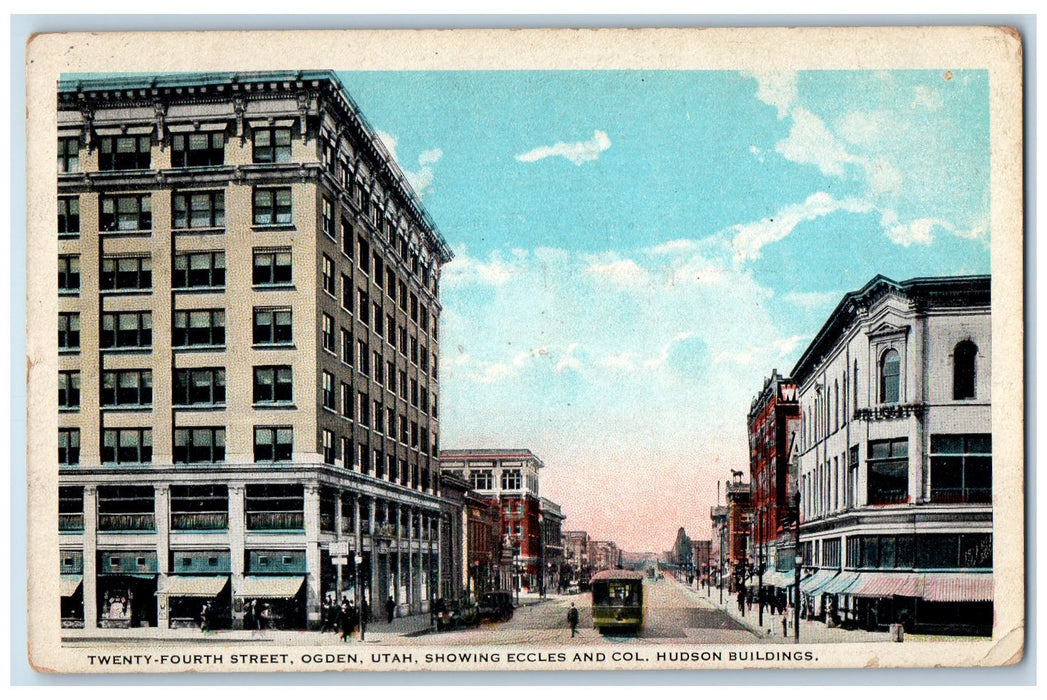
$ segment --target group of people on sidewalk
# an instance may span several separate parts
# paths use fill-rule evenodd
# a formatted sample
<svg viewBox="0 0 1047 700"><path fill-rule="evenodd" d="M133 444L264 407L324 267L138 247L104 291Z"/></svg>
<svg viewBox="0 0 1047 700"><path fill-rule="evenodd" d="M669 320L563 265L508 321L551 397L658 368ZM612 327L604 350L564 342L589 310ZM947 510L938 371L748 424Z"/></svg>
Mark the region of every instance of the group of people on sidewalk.
<svg viewBox="0 0 1047 700"><path fill-rule="evenodd" d="M333 599L325 602L322 612L321 632L332 631L338 632L340 640L345 642L355 635L357 628L360 628L362 639L370 613L366 598L361 603L360 609L353 602L344 597L340 606Z"/></svg>

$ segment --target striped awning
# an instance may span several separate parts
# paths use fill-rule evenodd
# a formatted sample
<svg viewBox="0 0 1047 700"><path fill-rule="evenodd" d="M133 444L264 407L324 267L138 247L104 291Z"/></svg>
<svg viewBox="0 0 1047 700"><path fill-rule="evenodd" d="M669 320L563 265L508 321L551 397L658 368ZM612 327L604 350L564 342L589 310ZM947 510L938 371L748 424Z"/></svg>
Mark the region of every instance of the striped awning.
<svg viewBox="0 0 1047 700"><path fill-rule="evenodd" d="M802 592L808 595L814 595L820 592L822 587L839 572L834 569L823 569L818 571L811 576L801 580L800 587Z"/></svg>
<svg viewBox="0 0 1047 700"><path fill-rule="evenodd" d="M784 588L795 584L794 572L790 571L785 572L772 570L764 573L763 580L764 585L768 586Z"/></svg>
<svg viewBox="0 0 1047 700"><path fill-rule="evenodd" d="M989 573L958 573L929 573L924 575L923 598L928 601L941 602L979 602L992 601L994 597L994 588L993 575Z"/></svg>
<svg viewBox="0 0 1047 700"><path fill-rule="evenodd" d="M844 592L855 585L860 576L859 572L845 571L839 574L832 579L822 588L821 592L829 594L838 594Z"/></svg>
<svg viewBox="0 0 1047 700"><path fill-rule="evenodd" d="M920 576L914 573L898 572L862 572L859 576L857 581L845 591L850 596L875 598L897 596L920 597L922 588Z"/></svg>
<svg viewBox="0 0 1047 700"><path fill-rule="evenodd" d="M242 584L235 592L236 597L266 599L277 599L292 598L296 596L304 583L304 577L300 576L245 576Z"/></svg>
<svg viewBox="0 0 1047 700"><path fill-rule="evenodd" d="M229 580L229 576L169 576L163 586L158 592L159 595L182 597L214 598L225 588Z"/></svg>
<svg viewBox="0 0 1047 700"><path fill-rule="evenodd" d="M60 576L60 597L68 597L74 595L82 583L83 579L83 575L74 575L66 574Z"/></svg>

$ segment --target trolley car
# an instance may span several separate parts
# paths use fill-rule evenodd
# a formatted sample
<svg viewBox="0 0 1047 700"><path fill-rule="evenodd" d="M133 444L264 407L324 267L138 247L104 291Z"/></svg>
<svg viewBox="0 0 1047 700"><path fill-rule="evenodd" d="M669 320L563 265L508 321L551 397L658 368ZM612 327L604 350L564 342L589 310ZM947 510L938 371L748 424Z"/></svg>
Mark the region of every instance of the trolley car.
<svg viewBox="0 0 1047 700"><path fill-rule="evenodd" d="M595 628L602 633L608 630L626 630L637 631L643 626L643 574L635 571L621 570L607 570L598 573L591 578L592 602L592 614Z"/></svg>

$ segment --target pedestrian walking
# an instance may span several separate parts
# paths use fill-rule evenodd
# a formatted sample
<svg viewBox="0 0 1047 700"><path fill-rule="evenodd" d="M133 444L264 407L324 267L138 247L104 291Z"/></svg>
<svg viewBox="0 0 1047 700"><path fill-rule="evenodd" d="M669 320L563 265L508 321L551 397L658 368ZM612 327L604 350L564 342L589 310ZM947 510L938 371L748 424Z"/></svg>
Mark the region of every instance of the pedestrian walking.
<svg viewBox="0 0 1047 700"><path fill-rule="evenodd" d="M210 607L209 603L205 602L201 610L200 617L200 628L202 632L206 632L210 630L209 623L209 619Z"/></svg>
<svg viewBox="0 0 1047 700"><path fill-rule="evenodd" d="M573 602L572 602L567 614L567 618L571 631L571 637L576 636L576 632L579 620L579 613Z"/></svg>
<svg viewBox="0 0 1047 700"><path fill-rule="evenodd" d="M349 607L347 603L343 602L342 606L339 608L338 619L337 623L341 641L346 642L351 634L351 619Z"/></svg>
<svg viewBox="0 0 1047 700"><path fill-rule="evenodd" d="M788 617L783 615L782 622L782 633L784 638L788 637Z"/></svg>
<svg viewBox="0 0 1047 700"><path fill-rule="evenodd" d="M387 621L390 625L393 622L396 605L394 600L392 596L389 596L385 604L386 615L387 617Z"/></svg>
<svg viewBox="0 0 1047 700"><path fill-rule="evenodd" d="M250 600L245 603L244 608L244 629L251 630L253 635L255 628L255 622L254 617L255 613L254 608L254 601Z"/></svg>

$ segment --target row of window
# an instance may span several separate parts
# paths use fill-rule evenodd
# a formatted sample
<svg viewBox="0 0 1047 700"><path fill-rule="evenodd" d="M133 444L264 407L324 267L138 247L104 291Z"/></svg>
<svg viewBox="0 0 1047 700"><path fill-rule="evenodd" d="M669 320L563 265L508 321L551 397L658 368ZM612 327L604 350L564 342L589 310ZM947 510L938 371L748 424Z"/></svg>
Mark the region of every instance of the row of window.
<svg viewBox="0 0 1047 700"><path fill-rule="evenodd" d="M115 428L103 430L100 457L103 464L128 465L149 464L152 460L152 428ZM225 460L225 429L220 427L175 428L173 447L173 458L176 463L198 463L221 462ZM262 463L287 462L291 460L293 444L293 429L288 426L259 426L254 428L254 461ZM76 428L59 428L58 464L66 466L78 465L80 458L80 430Z"/></svg>
<svg viewBox="0 0 1047 700"><path fill-rule="evenodd" d="M848 391L849 378L844 371L842 390L838 380L829 385L826 381L825 396L816 398L813 406L804 410L803 419L805 428L803 433L807 447L847 424L849 415L858 410L859 394L858 364L855 360L850 382L853 388L853 394ZM970 340L964 340L956 344L951 355L952 369L952 400L968 400L976 398L978 347ZM877 400L879 404L890 405L899 403L902 398L901 365L900 355L897 349L889 348L880 355L877 370ZM849 399L852 403L850 412L847 405Z"/></svg>
<svg viewBox="0 0 1047 700"><path fill-rule="evenodd" d="M98 170L105 171L149 169L151 165L151 155L152 137L148 135L104 136L98 138ZM221 132L177 134L171 135L171 167L197 167L223 165L225 158L225 134ZM252 133L253 163L278 163L291 161L291 128L253 128ZM80 137L62 137L58 139L57 158L58 173L80 172Z"/></svg>
<svg viewBox="0 0 1047 700"><path fill-rule="evenodd" d="M321 429L321 449L324 462L333 466L340 457L345 468L354 468L365 474L415 488L435 490L438 470L430 470L429 465L430 458L438 453L438 445L434 434L432 443L425 442L421 447L423 464L409 464L407 459L400 457L394 452L386 452L379 447L373 448L365 441L359 441L354 445L352 438L344 436L337 440L334 431Z"/></svg>

